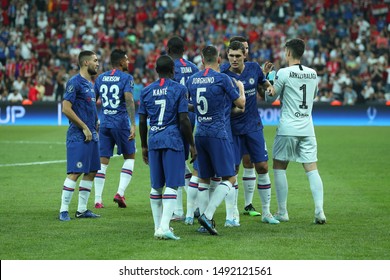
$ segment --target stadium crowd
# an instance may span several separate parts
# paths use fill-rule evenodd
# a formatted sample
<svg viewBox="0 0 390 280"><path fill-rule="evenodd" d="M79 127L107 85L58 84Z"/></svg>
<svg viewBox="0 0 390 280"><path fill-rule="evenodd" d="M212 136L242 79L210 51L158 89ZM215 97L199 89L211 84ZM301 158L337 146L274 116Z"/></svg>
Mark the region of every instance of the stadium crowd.
<svg viewBox="0 0 390 280"><path fill-rule="evenodd" d="M385 102L390 100L390 42L390 0L281 0L277 1L233 0L175 0L163 1L141 0L128 1L124 0L2 0L0 5L0 101L61 101L67 79L78 71L77 58L81 50L93 50L99 55L101 73L109 69L109 54L113 48L121 48L127 51L130 60L129 71L135 79L134 98L138 100L141 89L156 79L155 60L165 52L168 39L174 35L180 35L186 42L186 58L201 67L200 50L211 43L220 50L223 58L230 37L237 35L246 36L250 42L249 61L257 61L261 66L267 61L273 62L277 71L281 66L285 41L297 36L305 40L307 47L303 63L317 70L319 82L318 102L331 102L336 100L345 105L368 102Z"/></svg>

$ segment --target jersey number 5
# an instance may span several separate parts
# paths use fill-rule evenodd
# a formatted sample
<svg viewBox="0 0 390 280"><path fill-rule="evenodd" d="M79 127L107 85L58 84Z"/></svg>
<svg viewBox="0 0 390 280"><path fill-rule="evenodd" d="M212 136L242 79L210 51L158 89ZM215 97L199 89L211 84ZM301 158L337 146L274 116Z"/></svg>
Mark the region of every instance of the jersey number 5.
<svg viewBox="0 0 390 280"><path fill-rule="evenodd" d="M198 112L202 115L205 115L208 111L208 104L207 100L205 96L201 96L201 93L206 92L206 88L202 87L203 88L197 88L196 97L197 108Z"/></svg>

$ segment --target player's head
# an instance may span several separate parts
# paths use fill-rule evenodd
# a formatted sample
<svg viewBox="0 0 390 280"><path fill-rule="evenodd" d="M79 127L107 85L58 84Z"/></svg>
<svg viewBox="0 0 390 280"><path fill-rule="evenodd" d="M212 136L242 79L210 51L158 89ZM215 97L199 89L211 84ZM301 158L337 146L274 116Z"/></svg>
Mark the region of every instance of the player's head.
<svg viewBox="0 0 390 280"><path fill-rule="evenodd" d="M235 36L231 38L230 37L229 44L230 44L235 41L241 42L244 45L245 49L245 56L248 57L249 49L249 43L248 39L242 36Z"/></svg>
<svg viewBox="0 0 390 280"><path fill-rule="evenodd" d="M171 56L182 56L184 52L184 42L182 38L178 36L173 36L175 37L170 38L167 44L167 49L168 47L167 53Z"/></svg>
<svg viewBox="0 0 390 280"><path fill-rule="evenodd" d="M216 64L218 63L219 64L221 59L220 58L218 50L217 51L216 47L209 45L202 49L202 61L205 66L207 65Z"/></svg>
<svg viewBox="0 0 390 280"><path fill-rule="evenodd" d="M300 60L305 50L305 44L303 40L301 39L295 38L297 39L292 39L286 42L285 46L286 52L286 57L287 59L291 57L291 58L296 60Z"/></svg>
<svg viewBox="0 0 390 280"><path fill-rule="evenodd" d="M118 49L114 49L111 53L110 57L111 65L114 68L118 68L122 71L128 71L128 67L129 61L128 57L125 51Z"/></svg>
<svg viewBox="0 0 390 280"><path fill-rule="evenodd" d="M232 42L231 42L227 50L227 55L230 65L233 69L238 69L242 70L243 68L244 63L245 59L245 49L244 44L238 41L234 41Z"/></svg>
<svg viewBox="0 0 390 280"><path fill-rule="evenodd" d="M99 65L97 57L94 51L84 50L79 53L78 60L79 65L81 70L86 69L88 73L88 74L92 76L97 74L97 72Z"/></svg>
<svg viewBox="0 0 390 280"><path fill-rule="evenodd" d="M159 75L159 77L165 77L172 78L174 75L174 62L170 56L166 55L162 55L157 59L156 64L156 71Z"/></svg>

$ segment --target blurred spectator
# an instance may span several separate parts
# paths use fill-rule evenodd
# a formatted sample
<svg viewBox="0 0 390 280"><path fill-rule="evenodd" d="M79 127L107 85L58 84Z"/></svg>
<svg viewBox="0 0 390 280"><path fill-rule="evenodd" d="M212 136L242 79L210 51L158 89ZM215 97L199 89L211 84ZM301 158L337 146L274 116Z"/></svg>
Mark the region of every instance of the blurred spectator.
<svg viewBox="0 0 390 280"><path fill-rule="evenodd" d="M375 99L375 90L372 84L371 80L369 80L365 83L367 84L363 87L362 94L366 102L369 101L374 101Z"/></svg>
<svg viewBox="0 0 390 280"><path fill-rule="evenodd" d="M14 89L13 91L9 92L7 99L7 101L14 103L23 101L23 98L19 91Z"/></svg>
<svg viewBox="0 0 390 280"><path fill-rule="evenodd" d="M2 2L3 14L0 31L0 61L5 64L0 69L1 74L8 76L7 89L11 90L13 82L19 75L26 85L28 79L39 79L38 72L45 66L51 71L56 99L62 99L62 94L56 94L58 88L57 71L63 65L66 75L78 69L77 56L82 49L94 49L102 60L100 72L109 69L108 56L112 48L121 48L127 51L130 59L129 71L135 74L139 72L143 87L157 78L153 65L157 56L165 50L167 39L175 34L183 37L186 45L185 57L196 64L201 65L200 51L206 44L214 44L220 51L222 58L225 59L226 44L232 36L242 35L248 37L251 42L249 61L255 61L262 64L267 60L273 61L276 70L283 66L284 46L285 41L293 37L301 37L308 43L304 63L317 70L320 90L337 88L338 74L344 68L351 81L351 85L358 95L357 103L364 100L359 91L370 78L374 87L382 81L385 93L390 93L389 46L390 21L388 1L374 0L360 2L356 0L321 1L307 0L262 1L244 0L235 1L231 0L197 1L182 0L168 1L117 1L109 0L89 1L85 0L69 1L44 1L8 0ZM342 99L344 95L342 91L336 93L335 97ZM50 84L47 78L45 85L50 93ZM381 4L382 9L377 9L377 4ZM325 90L318 98L325 95Z"/></svg>
<svg viewBox="0 0 390 280"><path fill-rule="evenodd" d="M61 65L59 70L56 76L55 81L55 94L54 101L62 101L66 83L69 77L65 68L65 66Z"/></svg>
<svg viewBox="0 0 390 280"><path fill-rule="evenodd" d="M356 102L358 97L357 93L353 90L351 85L346 85L344 89L344 100L343 104L346 105L354 105Z"/></svg>

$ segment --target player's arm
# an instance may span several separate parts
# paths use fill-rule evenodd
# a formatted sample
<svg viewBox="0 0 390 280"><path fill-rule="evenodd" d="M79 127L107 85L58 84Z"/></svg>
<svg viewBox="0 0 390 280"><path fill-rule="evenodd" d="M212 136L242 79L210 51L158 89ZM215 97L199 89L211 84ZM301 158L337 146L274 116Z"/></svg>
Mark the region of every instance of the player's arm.
<svg viewBox="0 0 390 280"><path fill-rule="evenodd" d="M245 108L246 97L245 96L244 86L242 82L234 79L234 81L239 90L239 98L238 98L233 102L236 106L236 108L241 109L243 113L243 111Z"/></svg>
<svg viewBox="0 0 390 280"><path fill-rule="evenodd" d="M148 130L147 125L147 116L144 114L139 114L139 130L141 142L142 152L143 160L147 165L148 163L148 152L147 133Z"/></svg>
<svg viewBox="0 0 390 280"><path fill-rule="evenodd" d="M279 70L275 77L274 86L273 84L274 91L269 93L267 92L266 91L265 97L265 101L271 103L275 101L283 91L284 87L283 76L283 72L280 70Z"/></svg>
<svg viewBox="0 0 390 280"><path fill-rule="evenodd" d="M88 142L92 140L92 134L90 130L86 124L79 118L72 108L72 104L71 102L67 100L63 100L62 107L62 111L69 120L82 130L85 136L85 142Z"/></svg>
<svg viewBox="0 0 390 280"><path fill-rule="evenodd" d="M197 156L197 153L195 145L194 140L192 133L192 129L190 121L188 117L188 113L184 112L183 113L179 113L179 117L180 125L181 132L184 137L189 144L190 145L191 159L190 163L194 162Z"/></svg>
<svg viewBox="0 0 390 280"><path fill-rule="evenodd" d="M129 92L125 92L124 97L125 95L125 100L127 112L131 123L130 133L129 140L131 140L135 138L136 129L135 114L135 106L134 101L133 94Z"/></svg>

